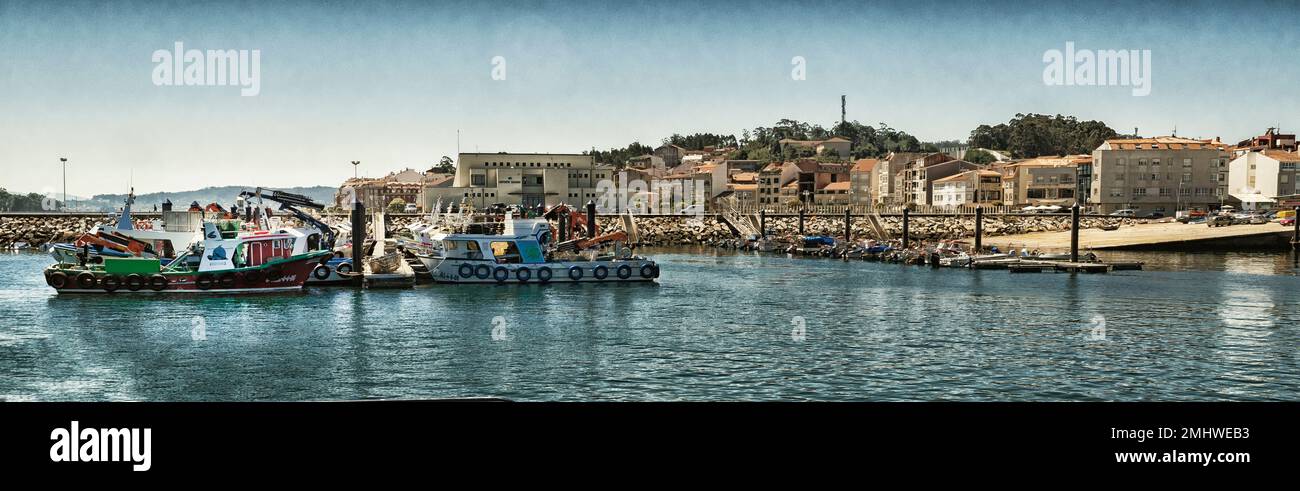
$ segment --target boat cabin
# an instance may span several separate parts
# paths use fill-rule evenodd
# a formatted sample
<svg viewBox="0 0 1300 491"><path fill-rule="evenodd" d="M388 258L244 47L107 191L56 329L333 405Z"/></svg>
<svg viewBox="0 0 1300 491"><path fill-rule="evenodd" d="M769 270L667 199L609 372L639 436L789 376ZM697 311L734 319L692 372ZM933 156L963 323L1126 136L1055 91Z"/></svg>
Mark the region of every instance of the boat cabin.
<svg viewBox="0 0 1300 491"><path fill-rule="evenodd" d="M447 258L494 262L500 264L538 264L546 262L541 244L534 237L511 237L503 235L452 234L444 237L442 241L443 249L443 256Z"/></svg>

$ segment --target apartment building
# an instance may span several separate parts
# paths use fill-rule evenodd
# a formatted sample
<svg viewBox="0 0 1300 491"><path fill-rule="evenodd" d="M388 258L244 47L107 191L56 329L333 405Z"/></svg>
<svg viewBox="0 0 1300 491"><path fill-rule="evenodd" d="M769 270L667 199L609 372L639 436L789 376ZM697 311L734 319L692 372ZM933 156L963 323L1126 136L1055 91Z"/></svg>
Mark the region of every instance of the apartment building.
<svg viewBox="0 0 1300 491"><path fill-rule="evenodd" d="M979 168L977 164L954 159L946 154L940 153L930 153L909 162L906 166L904 172L903 184L904 202L909 204L926 205L932 204L932 183L937 180L954 175L958 173Z"/></svg>
<svg viewBox="0 0 1300 491"><path fill-rule="evenodd" d="M851 203L857 205L868 205L874 203L873 199L872 190L874 181L873 176L873 170L881 160L879 159L858 159L849 171L850 187L849 197Z"/></svg>
<svg viewBox="0 0 1300 491"><path fill-rule="evenodd" d="M895 205L904 203L903 182L902 176L908 162L925 155L921 153L905 152L891 152L884 158L879 160L872 170L872 197L876 204L883 205Z"/></svg>
<svg viewBox="0 0 1300 491"><path fill-rule="evenodd" d="M501 153L462 153L458 155L455 177L450 187L425 189L425 201L441 199L445 202L465 200L477 207L483 207L498 203L513 204L534 207L541 204L551 206L562 203L581 204L600 197L598 182L615 178L613 166L596 164L592 155L573 154Z"/></svg>
<svg viewBox="0 0 1300 491"><path fill-rule="evenodd" d="M979 169L966 171L933 181L933 204L940 206L954 206L978 204L997 205L1002 205L1002 174L997 171L986 169Z"/></svg>
<svg viewBox="0 0 1300 491"><path fill-rule="evenodd" d="M1300 164L1300 154L1294 151L1274 150L1262 150L1248 151L1236 157L1228 163L1229 170L1228 193L1234 200L1240 201L1244 209L1265 209L1273 207L1277 204L1277 197L1297 194L1297 168Z"/></svg>
<svg viewBox="0 0 1300 491"><path fill-rule="evenodd" d="M1090 200L1103 214L1130 207L1147 213L1157 211L1170 215L1181 209L1218 209L1228 198L1228 148L1219 140L1200 140L1172 137L1151 138L1117 139L1106 140L1093 152L1091 196Z"/></svg>
<svg viewBox="0 0 1300 491"><path fill-rule="evenodd" d="M1080 156L1047 156L1006 164L1000 167L1003 190L1003 204L1011 206L1044 206L1051 205L1070 207L1078 202L1080 186L1078 164L1084 159Z"/></svg>

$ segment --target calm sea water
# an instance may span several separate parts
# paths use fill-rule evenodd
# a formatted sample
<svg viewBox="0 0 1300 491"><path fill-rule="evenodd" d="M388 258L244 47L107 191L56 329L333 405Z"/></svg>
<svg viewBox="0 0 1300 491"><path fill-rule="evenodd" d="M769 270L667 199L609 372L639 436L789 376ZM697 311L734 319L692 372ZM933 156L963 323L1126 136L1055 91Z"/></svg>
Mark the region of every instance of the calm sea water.
<svg viewBox="0 0 1300 491"><path fill-rule="evenodd" d="M663 278L652 285L424 286L405 291L358 291L347 288L310 288L299 294L198 297L56 296L39 275L49 258L36 254L0 255L0 399L11 400L320 400L488 396L528 400L1300 400L1300 278L1290 253L1112 254L1105 257L1150 261L1149 270L1102 275L1020 274L738 254L710 249L646 251L662 262ZM192 339L201 322L207 339Z"/></svg>

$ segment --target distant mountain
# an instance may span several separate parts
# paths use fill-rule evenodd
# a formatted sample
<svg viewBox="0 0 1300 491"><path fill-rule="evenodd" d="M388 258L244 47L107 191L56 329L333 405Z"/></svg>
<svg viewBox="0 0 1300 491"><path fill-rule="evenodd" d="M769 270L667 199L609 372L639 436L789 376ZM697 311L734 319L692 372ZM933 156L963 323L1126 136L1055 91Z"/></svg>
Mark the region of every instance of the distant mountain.
<svg viewBox="0 0 1300 491"><path fill-rule="evenodd" d="M256 190L254 186L219 186L190 191L138 194L133 209L140 211L152 211L155 204L160 208L163 201L170 200L176 209L185 209L194 201L203 206L214 202L226 207L231 206L240 192ZM273 188L280 191L304 195L323 205L332 205L337 188L326 186ZM92 207L97 207L104 211L111 211L119 209L126 198L126 194L104 194L93 196L90 200L77 203Z"/></svg>

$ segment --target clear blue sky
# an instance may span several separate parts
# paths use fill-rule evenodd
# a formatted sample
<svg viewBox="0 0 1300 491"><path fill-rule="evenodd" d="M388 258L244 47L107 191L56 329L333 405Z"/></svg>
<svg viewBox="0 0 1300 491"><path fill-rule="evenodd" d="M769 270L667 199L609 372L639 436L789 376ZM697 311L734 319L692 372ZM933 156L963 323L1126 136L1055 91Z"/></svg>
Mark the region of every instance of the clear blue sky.
<svg viewBox="0 0 1300 491"><path fill-rule="evenodd" d="M461 129L461 151L577 152L640 141L651 145L673 132L732 133L787 118L830 124L839 118L839 95L848 95L849 118L872 124L883 122L927 140L964 139L977 124L1004 122L1018 112L1065 113L1146 135L1167 134L1177 125L1179 136L1243 139L1278 123L1286 130L1300 130L1300 37L1296 2L1247 4L1028 3L838 2L441 2L434 4L392 2L168 4L0 2L0 187L27 192L60 188L58 156L70 157L69 193L80 195L125 191L131 172L138 192L187 190L208 185L336 185L353 172L349 160L361 160L363 174L378 175L407 166L426 169L444 155L455 156L457 129ZM158 87L151 82L152 53L180 41L195 49L260 49L261 94L243 98L233 87ZM1150 49L1153 58L1151 96L1133 98L1128 87L1048 87L1042 81L1044 51L1063 48L1068 40L1088 49ZM807 80L790 80L792 56L807 58ZM491 80L491 58L505 56L507 80Z"/></svg>

